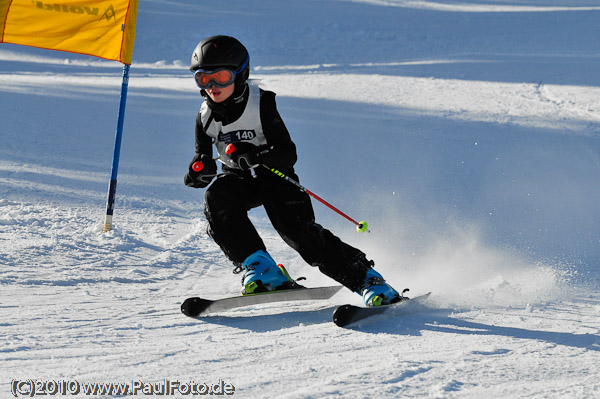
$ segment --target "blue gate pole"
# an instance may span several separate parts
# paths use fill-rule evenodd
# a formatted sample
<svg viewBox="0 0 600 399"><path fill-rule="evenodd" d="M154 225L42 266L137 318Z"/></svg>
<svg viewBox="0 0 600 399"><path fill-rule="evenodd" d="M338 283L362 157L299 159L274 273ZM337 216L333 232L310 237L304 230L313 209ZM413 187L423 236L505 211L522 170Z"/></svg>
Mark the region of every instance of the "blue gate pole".
<svg viewBox="0 0 600 399"><path fill-rule="evenodd" d="M123 75L120 98L120 102L116 130L113 156L111 174L108 191L106 214L103 232L104 233L112 230L112 219L114 211L114 204L116 191L121 142L122 136L127 93L128 86L129 72L130 65L125 64L123 70Z"/></svg>

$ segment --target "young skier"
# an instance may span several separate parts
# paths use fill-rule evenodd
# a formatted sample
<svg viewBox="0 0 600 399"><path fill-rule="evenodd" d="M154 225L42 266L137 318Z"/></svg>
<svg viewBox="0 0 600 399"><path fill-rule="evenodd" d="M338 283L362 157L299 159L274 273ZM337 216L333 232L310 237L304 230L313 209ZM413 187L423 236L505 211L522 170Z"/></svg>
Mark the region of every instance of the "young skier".
<svg viewBox="0 0 600 399"><path fill-rule="evenodd" d="M381 275L373 269L374 262L367 259L363 252L343 242L316 222L309 195L260 165L267 165L298 181L293 169L297 159L296 148L276 108L275 93L261 89L249 78L249 52L237 39L227 36L212 36L201 41L193 51L190 68L204 100L196 119L195 138L195 153L183 182L189 187L206 188L218 172L212 149L214 143L223 171L205 192L204 213L209 224L207 231L235 266L234 273L244 272L242 280L242 295L298 287L284 268L278 266L269 254L262 240L248 217L248 210L263 205L273 226L285 242L298 252L307 263L319 268L321 272L362 296L366 306L377 306L400 301L401 295L387 284ZM228 155L227 146L232 143L236 150Z"/></svg>

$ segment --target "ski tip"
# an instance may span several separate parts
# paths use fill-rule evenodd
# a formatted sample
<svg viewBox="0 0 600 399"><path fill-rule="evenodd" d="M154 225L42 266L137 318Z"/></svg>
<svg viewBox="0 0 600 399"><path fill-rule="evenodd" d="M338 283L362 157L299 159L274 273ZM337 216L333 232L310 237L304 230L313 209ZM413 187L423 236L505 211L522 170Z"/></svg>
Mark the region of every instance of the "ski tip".
<svg viewBox="0 0 600 399"><path fill-rule="evenodd" d="M192 297L186 299L181 305L181 312L185 315L189 317L198 317L213 301L203 299L198 297Z"/></svg>
<svg viewBox="0 0 600 399"><path fill-rule="evenodd" d="M420 300L424 300L428 298L432 293L433 292L428 292L426 293L421 295L413 298L411 299Z"/></svg>
<svg viewBox="0 0 600 399"><path fill-rule="evenodd" d="M344 327L351 323L353 314L352 309L355 307L352 305L344 305L337 307L332 316L332 320L336 325L340 327Z"/></svg>

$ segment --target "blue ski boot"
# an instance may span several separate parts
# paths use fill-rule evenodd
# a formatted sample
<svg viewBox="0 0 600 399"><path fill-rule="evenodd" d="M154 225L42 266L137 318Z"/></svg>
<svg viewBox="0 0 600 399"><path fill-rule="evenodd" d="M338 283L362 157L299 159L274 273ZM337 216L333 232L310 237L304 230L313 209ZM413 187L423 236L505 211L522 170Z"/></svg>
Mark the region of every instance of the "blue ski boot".
<svg viewBox="0 0 600 399"><path fill-rule="evenodd" d="M242 264L242 267L245 271L242 281L242 295L247 295L264 292L296 288L301 288L289 275L283 265L278 265L268 253L260 249L246 258Z"/></svg>
<svg viewBox="0 0 600 399"><path fill-rule="evenodd" d="M382 276L373 269L369 269L361 286L356 292L362 295L364 301L367 306L379 306L386 305L400 301L403 297L393 288L387 284Z"/></svg>

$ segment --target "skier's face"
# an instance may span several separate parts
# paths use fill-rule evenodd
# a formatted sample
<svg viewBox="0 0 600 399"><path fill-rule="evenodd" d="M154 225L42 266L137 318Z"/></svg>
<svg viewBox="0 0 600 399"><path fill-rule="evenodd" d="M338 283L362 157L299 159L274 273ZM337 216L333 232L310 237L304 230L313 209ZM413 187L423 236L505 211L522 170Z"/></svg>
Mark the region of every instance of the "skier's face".
<svg viewBox="0 0 600 399"><path fill-rule="evenodd" d="M206 89L205 90L213 101L216 103L220 103L226 100L232 95L234 91L235 83L232 84L223 88L212 86Z"/></svg>

